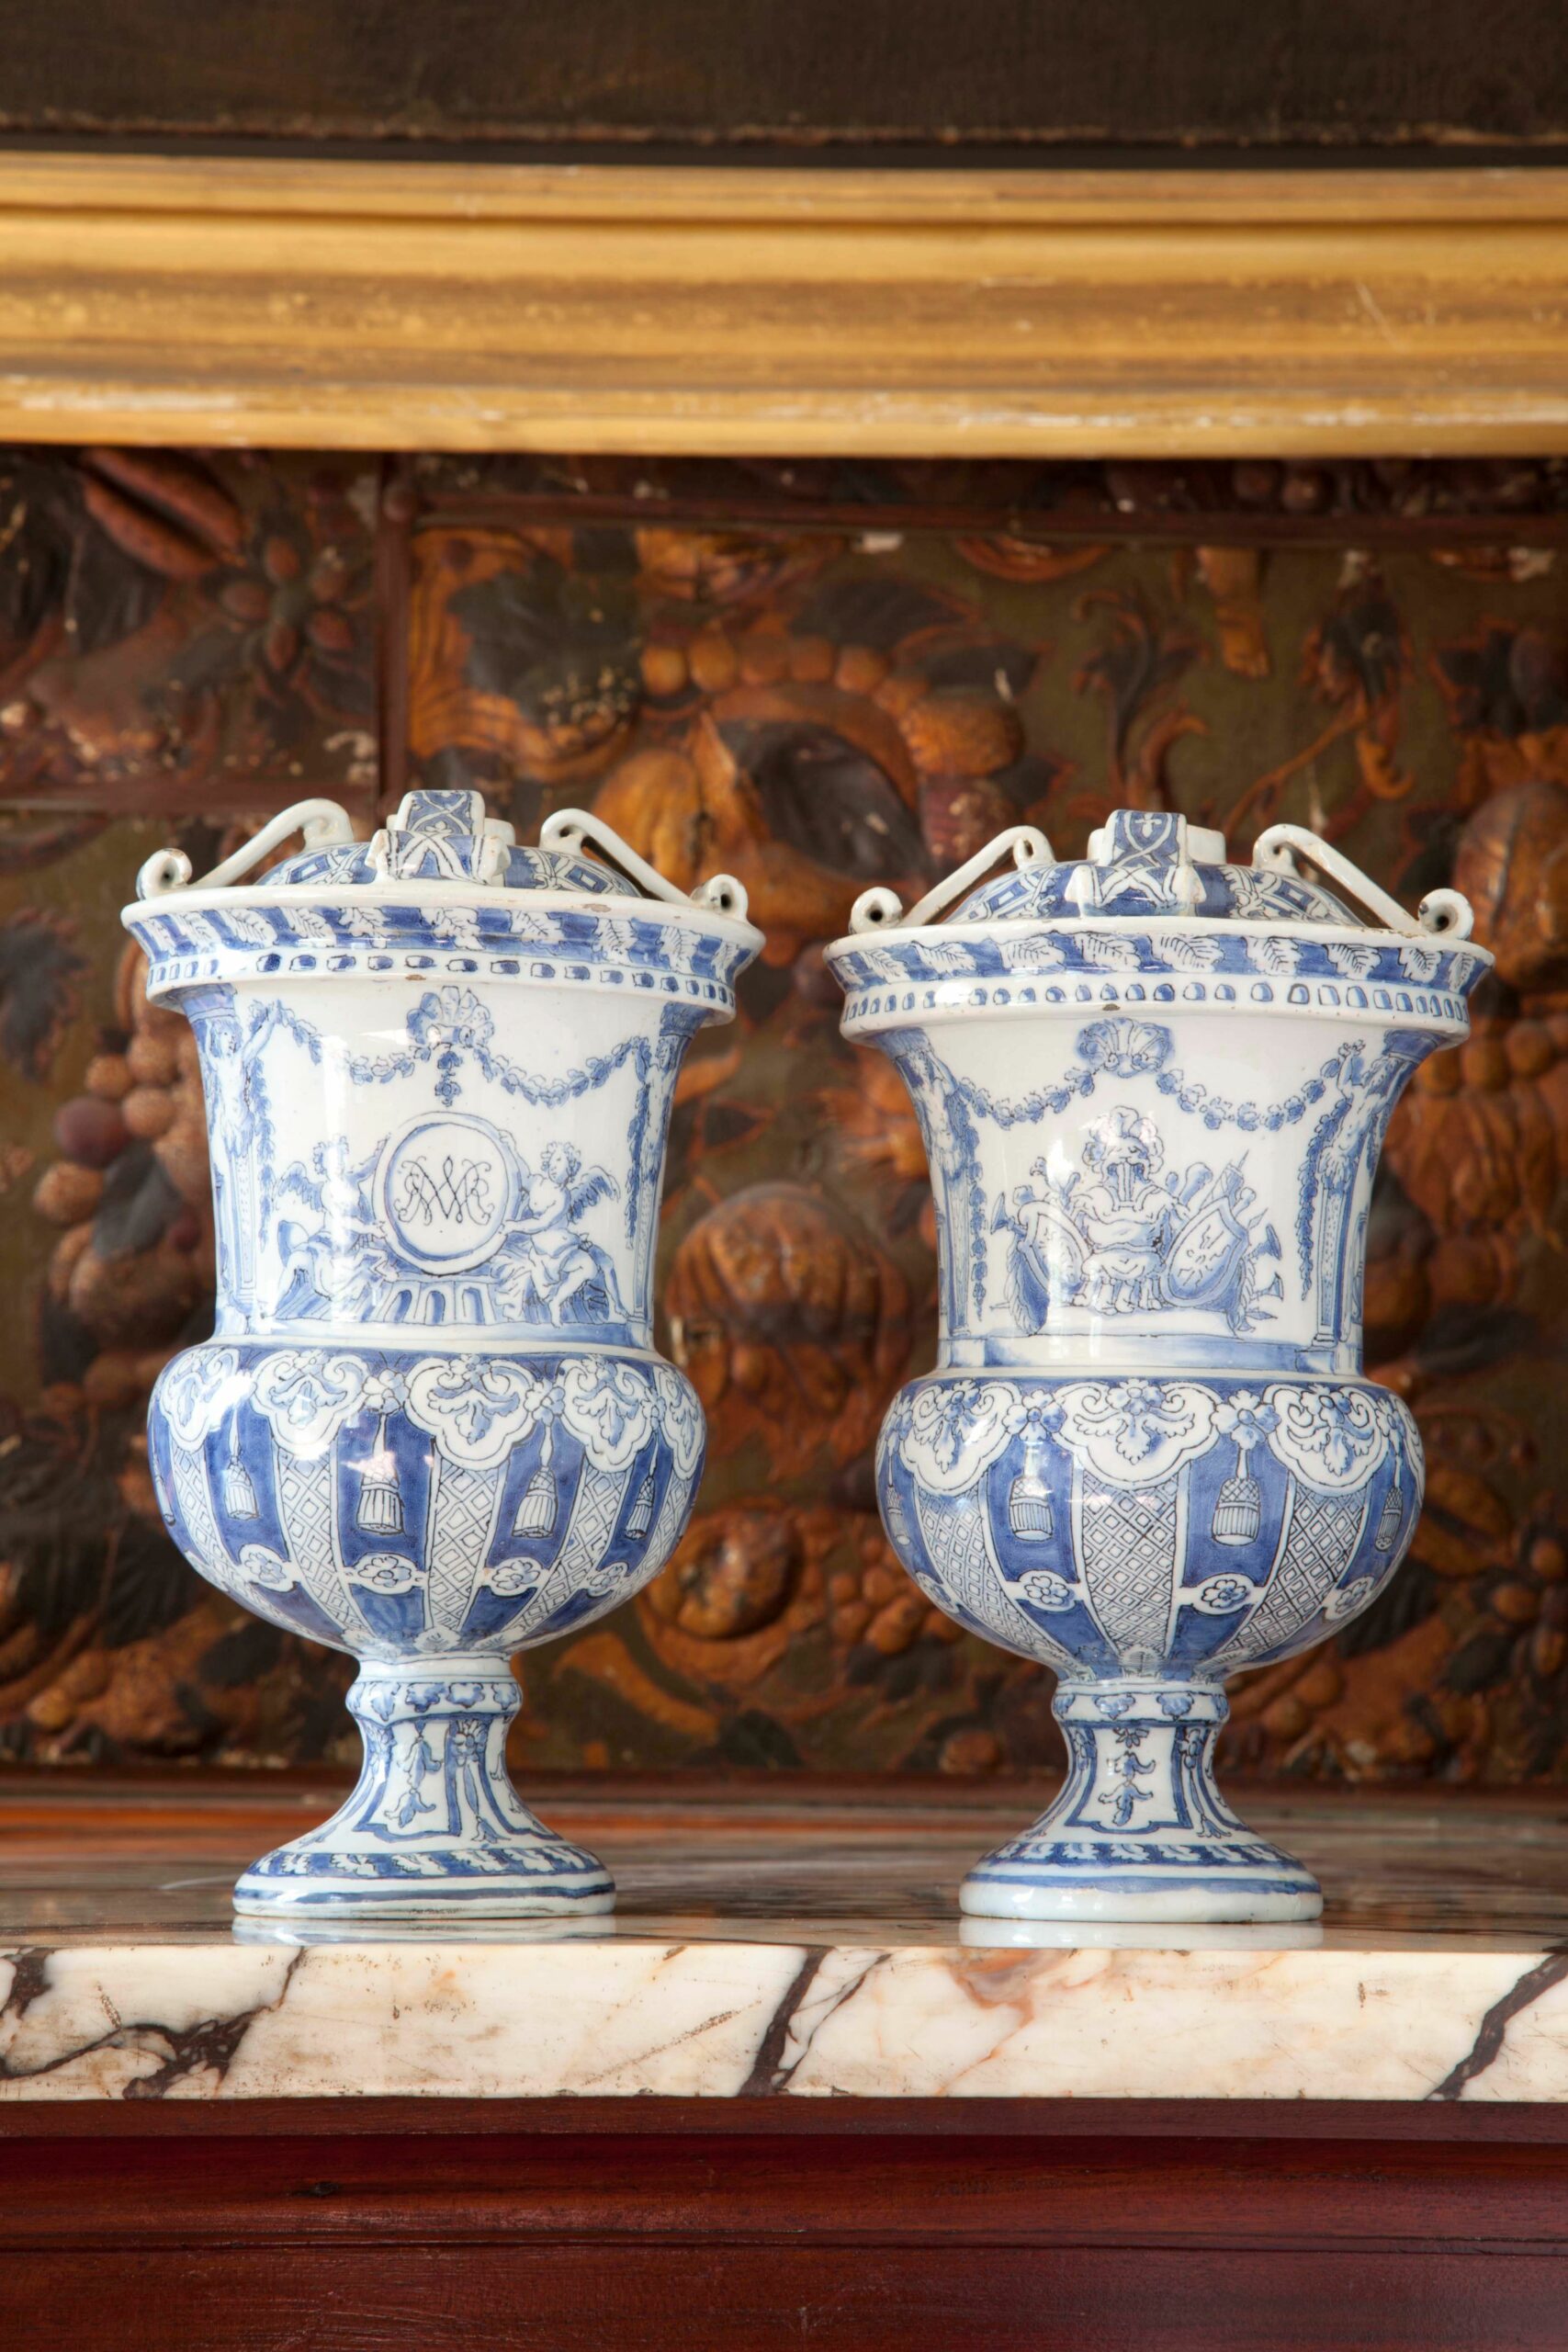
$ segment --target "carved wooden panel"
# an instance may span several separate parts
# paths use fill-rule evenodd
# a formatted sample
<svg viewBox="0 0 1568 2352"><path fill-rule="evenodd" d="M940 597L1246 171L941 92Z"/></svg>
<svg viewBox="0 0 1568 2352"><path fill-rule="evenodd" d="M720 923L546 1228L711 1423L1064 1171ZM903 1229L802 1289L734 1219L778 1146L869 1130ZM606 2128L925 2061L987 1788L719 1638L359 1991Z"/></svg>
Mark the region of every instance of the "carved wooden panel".
<svg viewBox="0 0 1568 2352"><path fill-rule="evenodd" d="M0 1380L0 1743L12 1755L82 1757L237 1751L283 1759L310 1751L324 1661L291 1654L207 1593L174 1553L156 1513L140 1434L145 1396L161 1361L210 1320L211 1230L204 1125L185 1023L148 1008L118 918L141 856L177 835L200 872L253 818L321 787L369 817L378 787L377 467L355 459L0 451L0 1273L8 1343Z"/></svg>
<svg viewBox="0 0 1568 2352"><path fill-rule="evenodd" d="M1451 876L1472 894L1501 967L1469 1046L1426 1069L1395 1124L1373 1225L1371 1359L1422 1420L1430 1492L1414 1557L1377 1609L1328 1645L1235 1686L1232 1761L1273 1774L1529 1781L1568 1764L1568 1555L1561 1384L1568 1116L1568 491L1561 467L935 468L423 462L371 472L350 462L81 457L6 458L9 542L0 563L0 1052L5 1056L0 1283L17 1338L0 1378L0 1737L13 1754L311 1758L337 1738L346 1665L237 1616L173 1557L152 1511L138 1429L151 1374L208 1311L210 1247L202 1132L183 1024L146 1008L113 918L139 858L174 831L207 858L229 827L307 788L345 793L364 813L412 780L477 783L526 830L550 808L589 802L680 880L737 871L770 938L735 1027L699 1041L677 1108L662 1242L666 1342L697 1381L711 1419L710 1464L695 1522L672 1566L619 1615L528 1659L521 1762L985 1770L1052 1761L1048 1678L949 1626L895 1567L872 1508L868 1452L886 1401L933 1343L934 1240L919 1133L887 1067L844 1046L820 951L869 879L918 888L1021 816L1069 853L1116 802L1176 806L1247 844L1275 817L1318 826L1407 899ZM134 522L183 533L185 571L136 538Z"/></svg>

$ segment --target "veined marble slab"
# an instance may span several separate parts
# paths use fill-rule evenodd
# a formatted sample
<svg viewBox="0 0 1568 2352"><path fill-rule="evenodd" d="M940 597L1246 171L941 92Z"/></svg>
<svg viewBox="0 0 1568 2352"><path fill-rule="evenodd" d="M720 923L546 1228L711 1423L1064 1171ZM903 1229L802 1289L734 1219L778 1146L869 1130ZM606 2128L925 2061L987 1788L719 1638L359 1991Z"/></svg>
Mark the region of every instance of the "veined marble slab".
<svg viewBox="0 0 1568 2352"><path fill-rule="evenodd" d="M1282 1828L1323 1874L1335 1903L1325 1928L1027 1928L958 1920L953 1895L966 1858L1021 1819L1028 1804L942 1804L935 1794L907 1808L776 1800L747 1806L556 1802L551 1817L607 1848L624 1894L615 1920L374 1939L317 1928L305 1945L232 1929L226 1906L234 1870L276 1829L262 1805L172 1809L165 1835L143 1799L123 1822L62 1803L51 1825L0 1800L0 2101L417 2096L1114 2098L1568 2101L1568 1838L1562 1804L1306 1803L1250 1808L1262 1829Z"/></svg>

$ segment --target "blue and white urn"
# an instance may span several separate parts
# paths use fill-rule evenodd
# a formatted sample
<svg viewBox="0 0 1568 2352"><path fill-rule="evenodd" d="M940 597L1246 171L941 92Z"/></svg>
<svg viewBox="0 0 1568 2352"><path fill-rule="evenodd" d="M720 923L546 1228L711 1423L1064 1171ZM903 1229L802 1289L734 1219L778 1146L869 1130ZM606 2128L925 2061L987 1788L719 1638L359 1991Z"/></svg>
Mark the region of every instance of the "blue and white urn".
<svg viewBox="0 0 1568 2352"><path fill-rule="evenodd" d="M580 811L549 820L537 851L521 848L474 792L415 791L368 844L331 802L301 803L196 887L177 853L151 859L123 920L150 958L149 993L186 1012L198 1043L210 1134L218 1250L216 1334L171 1362L152 1395L148 1440L160 1504L174 1537L205 1578L275 1624L353 1652L361 1667L348 1700L365 1741L360 1782L336 1816L253 1864L235 1889L241 1912L323 1917L587 1914L613 1905L613 1882L597 1859L548 1832L519 1800L505 1769L505 1733L520 1702L509 1654L606 1612L656 1574L684 1529L703 1464L705 1429L695 1392L651 1347L651 1281L669 1115L682 1056L697 1029L733 1015L735 978L761 946L739 886L720 877L686 898ZM306 849L241 889L226 887L298 830Z"/></svg>
<svg viewBox="0 0 1568 2352"><path fill-rule="evenodd" d="M1421 1506L1422 1450L1404 1405L1360 1374L1363 1254L1374 1166L1399 1091L1424 1057L1468 1034L1468 996L1491 962L1457 893L1435 891L1413 920L1329 846L1292 825L1265 832L1248 866L1227 864L1224 838L1167 813L1119 811L1090 840L1087 861L1060 863L1032 828L1012 828L906 915L890 891L866 892L828 959L847 993L844 1033L889 1055L909 1088L928 1148L938 1220L942 1319L938 1368L895 1399L879 1442L877 1490L890 1542L922 1590L962 1624L1055 1669L1069 1770L1060 1796L1031 1830L976 1865L961 1890L965 1912L1010 1919L1278 1921L1314 1917L1322 1893L1302 1865L1249 1832L1217 1793L1211 1768L1230 1674L1303 1650L1369 1605L1401 1562ZM1294 868L1297 851L1375 917L1375 928Z"/></svg>

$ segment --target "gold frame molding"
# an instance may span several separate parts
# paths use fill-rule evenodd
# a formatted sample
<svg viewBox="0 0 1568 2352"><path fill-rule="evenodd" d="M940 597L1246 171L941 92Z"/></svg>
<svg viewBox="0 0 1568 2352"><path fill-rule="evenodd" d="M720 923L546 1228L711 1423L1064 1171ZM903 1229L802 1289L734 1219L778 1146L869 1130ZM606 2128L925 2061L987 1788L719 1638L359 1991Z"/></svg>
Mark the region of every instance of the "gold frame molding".
<svg viewBox="0 0 1568 2352"><path fill-rule="evenodd" d="M22 440L650 453L1090 457L1551 454L1568 452L1568 169L955 171L604 167L24 154L0 154L0 435Z"/></svg>

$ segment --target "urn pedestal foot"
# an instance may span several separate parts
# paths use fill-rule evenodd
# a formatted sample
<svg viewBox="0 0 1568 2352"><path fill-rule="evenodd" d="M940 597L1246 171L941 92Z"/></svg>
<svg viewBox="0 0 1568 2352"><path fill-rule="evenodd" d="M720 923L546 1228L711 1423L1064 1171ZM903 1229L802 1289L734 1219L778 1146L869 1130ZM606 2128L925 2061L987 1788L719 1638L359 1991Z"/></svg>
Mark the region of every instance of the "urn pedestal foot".
<svg viewBox="0 0 1568 2352"><path fill-rule="evenodd" d="M1223 1690L1213 1684L1128 1679L1059 1687L1053 1707L1067 1742L1069 1774L1061 1794L1028 1832L985 1858L964 1882L959 1900L965 1914L994 1918L1190 1923L1308 1921L1322 1912L1322 1890L1300 1863L1247 1830L1220 1797L1213 1779L1213 1748L1229 1709Z"/></svg>
<svg viewBox="0 0 1568 2352"><path fill-rule="evenodd" d="M554 1835L523 1804L512 1784L505 1762L506 1733L521 1700L510 1666L492 1657L448 1657L418 1670L402 1664L364 1663L347 1699L365 1742L361 1776L351 1798L328 1822L264 1856L242 1875L233 1894L236 1912L264 1917L454 1919L460 1917L587 1916L614 1908L614 1883L596 1857Z"/></svg>

